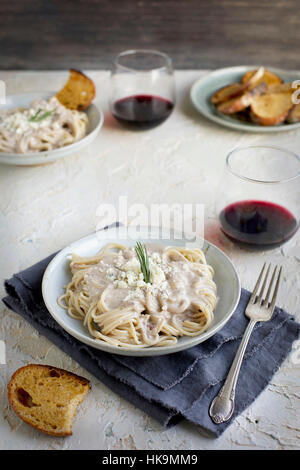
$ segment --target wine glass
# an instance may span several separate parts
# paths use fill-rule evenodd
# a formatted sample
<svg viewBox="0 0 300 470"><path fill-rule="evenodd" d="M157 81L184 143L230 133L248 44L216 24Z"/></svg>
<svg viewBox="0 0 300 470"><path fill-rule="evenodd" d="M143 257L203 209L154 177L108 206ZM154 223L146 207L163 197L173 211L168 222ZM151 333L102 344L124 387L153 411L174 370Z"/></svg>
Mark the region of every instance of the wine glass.
<svg viewBox="0 0 300 470"><path fill-rule="evenodd" d="M269 146L254 145L252 146L238 148L229 153L217 195L216 208L222 231L232 240L242 246L254 249L271 249L279 246L291 238L296 232L299 226L300 210L300 158L294 153L281 148Z"/></svg>
<svg viewBox="0 0 300 470"><path fill-rule="evenodd" d="M127 127L138 130L150 129L160 124L168 118L172 111L175 105L175 87L172 63L171 59L165 54L161 52L153 50L141 50L125 51L119 54L114 61L111 76L111 100L110 105L113 116L121 123Z"/></svg>

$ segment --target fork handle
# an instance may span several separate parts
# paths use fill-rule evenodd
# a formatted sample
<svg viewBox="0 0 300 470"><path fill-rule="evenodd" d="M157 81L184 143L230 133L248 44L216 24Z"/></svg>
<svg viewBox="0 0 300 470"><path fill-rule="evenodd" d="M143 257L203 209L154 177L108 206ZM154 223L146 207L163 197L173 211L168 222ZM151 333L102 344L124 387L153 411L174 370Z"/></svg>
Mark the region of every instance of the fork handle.
<svg viewBox="0 0 300 470"><path fill-rule="evenodd" d="M235 404L235 391L238 378L245 351L247 347L250 337L257 320L250 320L246 329L239 347L228 374L225 382L218 394L214 399L211 404L209 411L210 416L215 423L218 424L228 421L231 417L233 413Z"/></svg>

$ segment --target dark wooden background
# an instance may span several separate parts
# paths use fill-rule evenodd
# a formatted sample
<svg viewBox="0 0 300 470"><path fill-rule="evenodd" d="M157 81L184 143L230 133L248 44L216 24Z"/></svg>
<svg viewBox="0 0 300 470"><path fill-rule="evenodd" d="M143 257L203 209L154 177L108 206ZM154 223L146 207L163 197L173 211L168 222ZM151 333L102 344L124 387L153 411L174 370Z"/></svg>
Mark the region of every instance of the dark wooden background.
<svg viewBox="0 0 300 470"><path fill-rule="evenodd" d="M0 33L1 69L65 69L72 67L86 69L109 68L113 57L122 50L130 48L154 48L166 52L173 58L175 67L180 69L195 68L217 68L222 66L242 64L263 64L298 69L300 64L300 0L124 0L0 0Z"/></svg>

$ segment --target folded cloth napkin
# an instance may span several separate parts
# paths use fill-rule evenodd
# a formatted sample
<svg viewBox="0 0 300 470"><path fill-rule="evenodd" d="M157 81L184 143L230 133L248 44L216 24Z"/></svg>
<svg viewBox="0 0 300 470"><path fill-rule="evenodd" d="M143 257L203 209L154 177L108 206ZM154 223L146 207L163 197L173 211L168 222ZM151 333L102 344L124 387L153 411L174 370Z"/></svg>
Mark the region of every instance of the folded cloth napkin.
<svg viewBox="0 0 300 470"><path fill-rule="evenodd" d="M237 310L224 327L208 340L190 349L173 354L153 357L129 357L110 354L87 346L71 336L58 325L48 312L43 301L41 290L42 275L54 254L5 281L7 295L3 300L4 304L15 312L19 314L41 333L112 390L143 410L166 427L184 418L199 426L199 429L212 436L219 436L238 415L251 404L267 385L290 351L293 343L300 335L300 324L296 323L291 315L277 307L271 321L258 323L253 331L242 366L236 390L236 405L233 417L229 422L215 425L209 416L208 411L210 403L223 384L248 322L244 312L250 293L243 289Z"/></svg>

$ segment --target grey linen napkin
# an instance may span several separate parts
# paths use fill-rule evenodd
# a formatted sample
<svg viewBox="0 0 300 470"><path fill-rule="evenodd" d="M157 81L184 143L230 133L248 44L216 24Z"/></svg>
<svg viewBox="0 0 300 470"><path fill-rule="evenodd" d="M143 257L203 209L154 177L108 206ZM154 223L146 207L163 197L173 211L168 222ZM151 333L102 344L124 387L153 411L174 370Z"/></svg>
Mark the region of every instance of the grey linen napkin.
<svg viewBox="0 0 300 470"><path fill-rule="evenodd" d="M6 306L20 315L41 333L112 390L153 417L166 427L176 423L183 417L199 426L199 430L205 431L210 436L219 436L238 415L252 403L267 385L290 351L293 343L300 335L300 324L296 323L291 315L277 307L271 321L257 324L251 337L242 366L236 392L236 406L233 418L229 422L217 425L212 422L208 413L210 403L221 387L238 347L248 321L243 314L250 295L248 291L243 289L237 310L225 326L210 339L188 350L168 355L153 357L129 357L110 354L87 346L71 336L58 325L48 312L43 301L41 290L42 275L54 254L5 281L6 297L2 300Z"/></svg>

